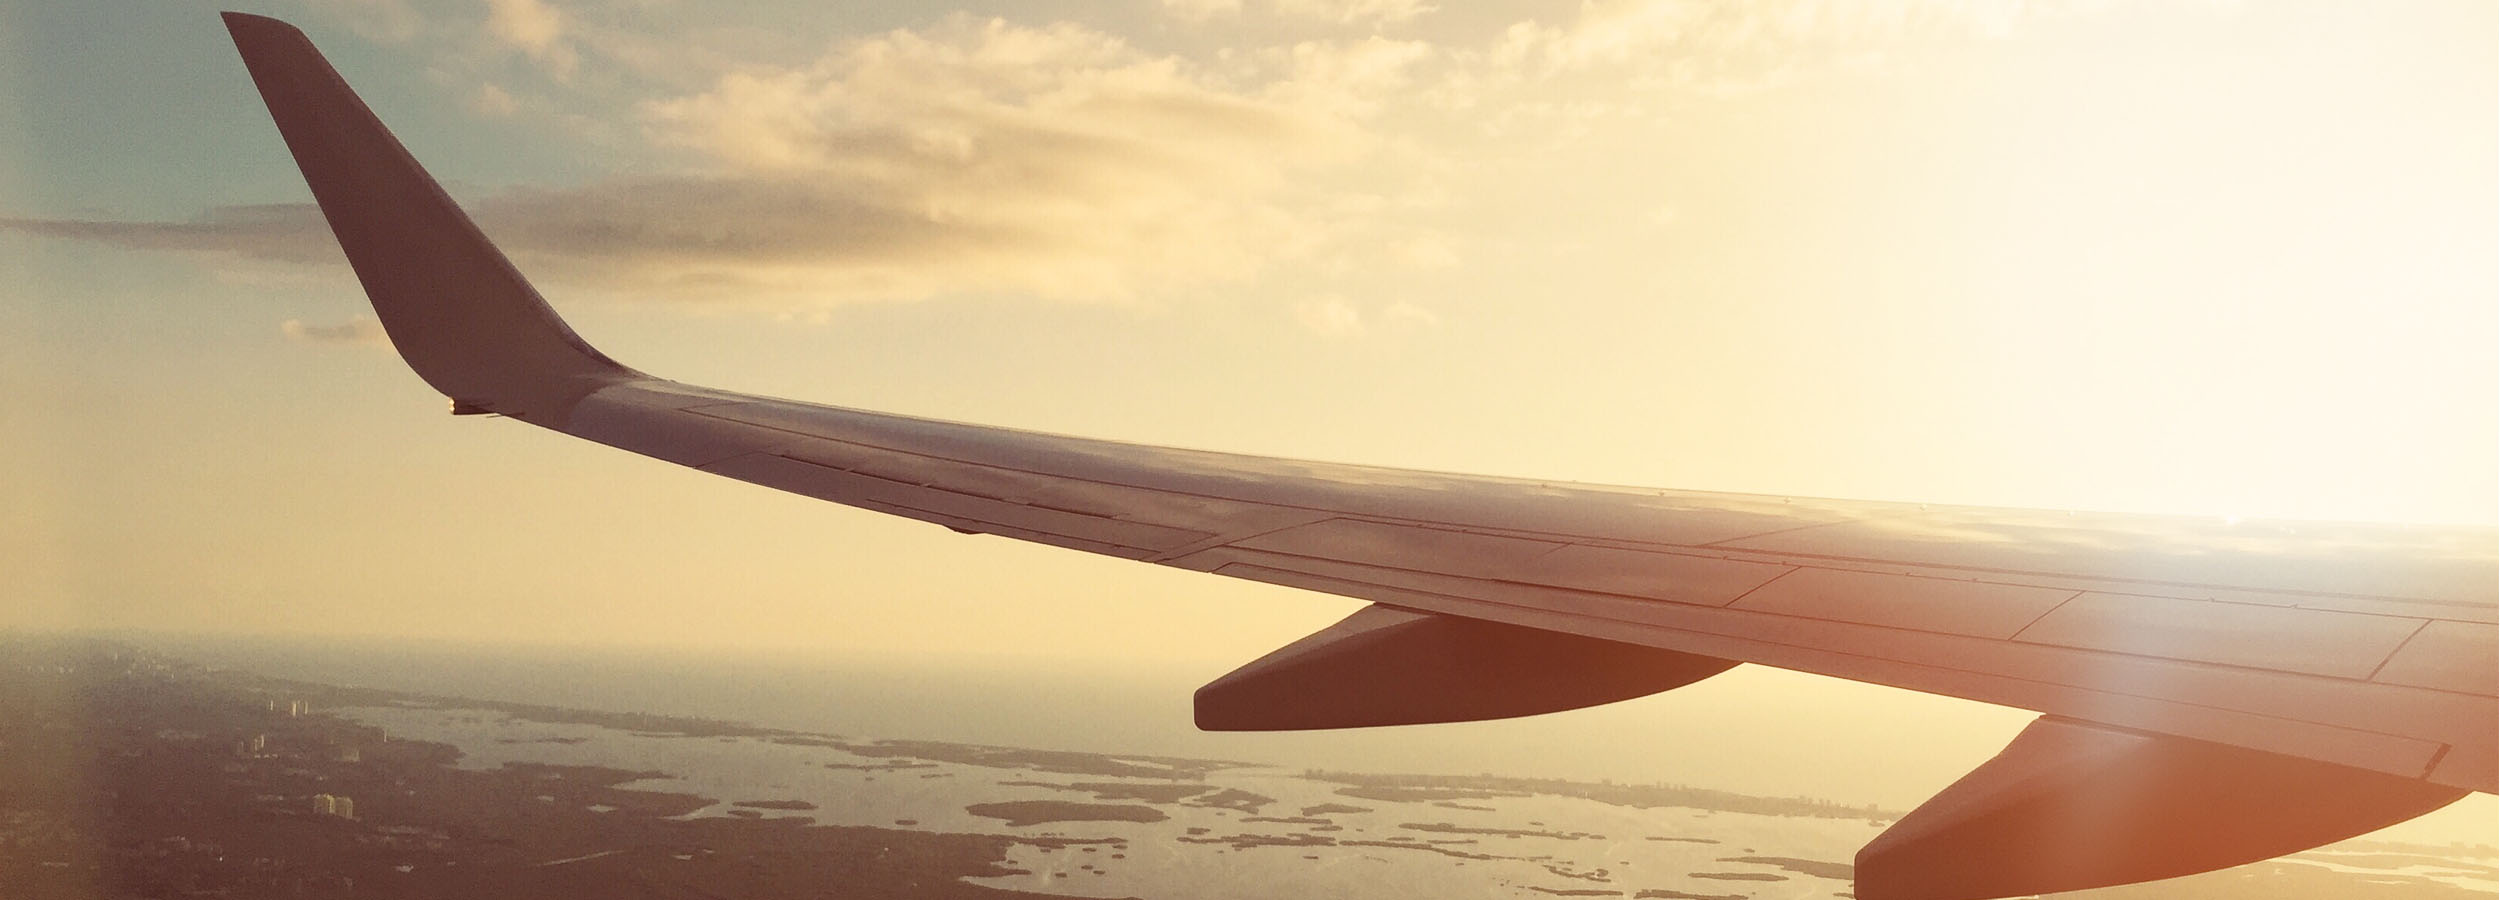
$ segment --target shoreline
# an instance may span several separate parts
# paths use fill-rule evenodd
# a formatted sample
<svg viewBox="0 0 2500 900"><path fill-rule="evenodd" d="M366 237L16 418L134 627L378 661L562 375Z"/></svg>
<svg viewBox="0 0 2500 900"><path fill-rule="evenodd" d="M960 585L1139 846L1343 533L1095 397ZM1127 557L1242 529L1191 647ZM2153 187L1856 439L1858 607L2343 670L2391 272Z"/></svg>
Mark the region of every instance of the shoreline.
<svg viewBox="0 0 2500 900"><path fill-rule="evenodd" d="M760 898L820 896L830 884L858 897L1194 896L1209 877L1317 891L1395 886L1573 896L1806 896L1847 895L1848 852L1895 814L1804 798L1765 798L1665 784L1635 785L1492 776L1392 775L1282 768L1234 761L848 737L696 717L606 712L308 682L205 667L95 640L38 642L0 637L0 757L13 763L0 772L0 881L13 897L173 896L205 892L395 896L680 896L697 890ZM2187 884L2242 884L2285 897L2363 896L2431 900L2490 898L2492 849L2352 841L2207 877L2078 895L2111 898L2241 895L2164 893ZM1380 877L1327 882L1326 869L1352 863L1383 866Z"/></svg>
<svg viewBox="0 0 2500 900"><path fill-rule="evenodd" d="M1025 874L1006 863L1012 848L1066 846L1051 838L818 824L788 818L682 817L721 799L621 786L669 774L607 767L522 764L475 770L454 765L462 751L448 744L388 738L378 729L294 704L322 695L301 683L258 682L128 650L90 644L35 657L21 642L6 675L5 745L12 763L0 777L0 878L12 897L34 900L211 893L503 898L574 896L662 897L715 892L763 900L820 896L830 883L857 897L1005 898L1054 896L982 886L964 879ZM353 805L333 813L320 799L349 797Z"/></svg>

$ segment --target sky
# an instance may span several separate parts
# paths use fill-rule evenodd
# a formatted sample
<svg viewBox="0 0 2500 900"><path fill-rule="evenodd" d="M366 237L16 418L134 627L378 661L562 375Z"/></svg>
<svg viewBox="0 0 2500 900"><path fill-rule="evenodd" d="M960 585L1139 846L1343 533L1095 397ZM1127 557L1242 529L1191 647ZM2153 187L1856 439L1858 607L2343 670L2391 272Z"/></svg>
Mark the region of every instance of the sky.
<svg viewBox="0 0 2500 900"><path fill-rule="evenodd" d="M297 23L588 340L633 367L684 381L842 405L1139 442L1441 470L1692 489L2098 510L2489 525L2495 520L2500 282L2494 7L2486 2L1590 2L1434 4L1418 0L1179 0L972 6L649 0L282 0L244 8ZM1034 666L1170 665L1214 675L1351 612L1354 602L974 537L742 485L504 421L457 418L390 353L209 5L0 2L0 458L0 628L101 628L704 649ZM1724 708L1787 702L1887 719L1925 710L2001 742L2024 715L1748 669L1691 688Z"/></svg>

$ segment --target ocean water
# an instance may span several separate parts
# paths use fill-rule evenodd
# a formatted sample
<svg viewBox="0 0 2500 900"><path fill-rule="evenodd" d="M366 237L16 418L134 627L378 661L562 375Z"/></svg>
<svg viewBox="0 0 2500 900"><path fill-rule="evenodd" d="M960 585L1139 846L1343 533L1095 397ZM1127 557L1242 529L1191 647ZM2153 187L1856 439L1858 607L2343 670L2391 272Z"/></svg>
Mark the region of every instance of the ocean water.
<svg viewBox="0 0 2500 900"><path fill-rule="evenodd" d="M1221 742L1193 741L1184 673L1099 668L1029 668L977 665L917 665L809 657L357 639L338 640L144 636L133 641L194 662L307 681L580 709L712 718L769 727L849 735L1104 751L1172 753L1185 746L1202 753L1222 748Z"/></svg>
<svg viewBox="0 0 2500 900"><path fill-rule="evenodd" d="M1206 733L1192 725L1191 693L1230 667L978 660L874 660L713 652L643 651L383 640L127 635L119 637L197 662L310 681L592 710L680 715L850 736L1217 759L1306 768L1389 773L1478 774L1685 785L1777 797L1797 796L1907 809L1988 757L2031 718L2028 713L1751 667L1665 694L1592 709L1505 721L1320 732ZM1894 702L1891 709L1870 713L1860 701L1868 695Z"/></svg>
<svg viewBox="0 0 2500 900"><path fill-rule="evenodd" d="M701 717L858 738L921 740L1238 761L1277 767L1379 773L1470 774L1682 785L1777 797L1805 797L1906 811L1992 755L2032 717L2026 712L1751 667L1657 696L1587 710L1497 722L1305 733L1213 734L1195 730L1190 715L1190 692L1228 666L1132 665L1117 660L1093 662L866 660L791 655L460 644L406 640L116 635L122 639L200 663L316 682L593 710ZM2490 795L2474 794L2455 806L2379 833L2380 839L2435 844L2500 844L2500 810Z"/></svg>
<svg viewBox="0 0 2500 900"><path fill-rule="evenodd" d="M1850 889L1845 860L1881 827L1864 819L1778 816L1682 808L1638 808L1549 794L1506 794L1449 800L1347 796L1338 785L1271 768L1226 768L1187 774L1177 781L1146 775L1069 774L1005 759L986 763L855 754L843 748L735 736L695 737L628 732L591 724L538 722L489 710L396 705L340 709L332 712L406 736L466 748L460 766L487 770L516 762L598 766L667 773L626 784L631 788L696 794L718 801L686 817L742 815L1034 839L1011 847L1007 862L1018 874L968 879L977 883L1073 896L1262 900L1282 896L1438 896L1531 899L1572 891L1678 889L1691 893L1737 883L1755 900L1841 898ZM1151 810L1145 821L1006 821L980 812L987 803L1071 803ZM1229 802L1091 796L1103 784L1227 792ZM741 807L740 800L806 804L804 808ZM1140 771L1158 768L1152 761L1125 760ZM1805 873L1779 861L1805 861Z"/></svg>
<svg viewBox="0 0 2500 900"><path fill-rule="evenodd" d="M1196 766L1151 759L1097 758L1085 765L1015 753L967 757L933 745L882 747L875 742L786 741L742 735L693 736L532 719L449 703L347 707L330 711L407 737L461 746L463 767L492 770L513 762L600 766L653 773L625 787L699 795L714 801L684 817L749 816L1020 838L1007 852L1012 874L971 878L978 883L1071 896L1260 900L1281 896L1440 896L1528 899L1557 896L1749 897L1753 900L1838 900L1852 895L1850 859L1885 823L1852 815L1774 815L1688 807L1621 805L1596 797L1508 791L1384 793L1357 789L1277 768ZM2381 896L2491 896L2493 870L2490 850L2391 852L2381 845L2335 845L2242 870L2158 886L2150 897L2244 896L2253 887L2301 896L2340 896L2369 888ZM1070 813L1079 810L1126 810L1115 818Z"/></svg>

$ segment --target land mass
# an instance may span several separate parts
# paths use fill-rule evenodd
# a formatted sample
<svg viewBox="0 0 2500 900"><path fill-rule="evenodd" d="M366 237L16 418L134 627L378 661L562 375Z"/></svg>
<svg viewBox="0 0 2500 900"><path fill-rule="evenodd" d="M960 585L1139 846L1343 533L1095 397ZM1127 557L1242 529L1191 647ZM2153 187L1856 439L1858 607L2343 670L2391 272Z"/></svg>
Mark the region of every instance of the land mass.
<svg viewBox="0 0 2500 900"><path fill-rule="evenodd" d="M1719 900L1851 876L1849 863L1770 855L1736 844L1668 877L1615 868L1612 855L1575 861L1554 854L1639 840L1721 845L1721 837L1640 835L1633 820L1610 814L1605 835L1542 822L1431 813L1434 807L1491 813L1519 798L1562 796L1633 808L1664 806L1837 819L1887 820L1893 813L1802 798L1764 798L1672 785L1624 785L1523 778L1303 773L1340 797L1418 805L1401 809L1316 801L1306 785L1277 799L1209 778L1245 763L910 741L852 739L701 719L578 710L329 686L205 669L112 643L0 636L0 897L29 898L225 896L510 897L568 896L647 897L976 897L1041 896L967 882L1013 876L1021 887L1105 873L1104 860L1128 860L1132 842L1170 842L1155 852L1230 853L1324 861L1431 856L1430 865L1542 869L1546 885L1506 882L1541 895ZM819 825L814 816L852 817L839 796L766 781L711 797L646 788L673 773L584 765L515 764L463 769L458 747L386 735L379 728L320 712L335 707L427 707L470 721L472 709L525 721L599 726L619 736L766 742L837 750L866 762L820 764L862 770L992 768L1007 799L962 808L1003 830L1088 822L1084 837L926 832L915 818L874 818L897 827ZM2068 895L2072 898L2489 900L2491 895L2422 876L2491 880L2490 850L2350 842L2296 856L2191 878ZM540 737L479 737L480 742L575 744L604 738ZM1383 895L1404 895L1394 879L1366 884ZM576 763L652 757L571 755Z"/></svg>
<svg viewBox="0 0 2500 900"><path fill-rule="evenodd" d="M11 900L88 900L95 897L290 896L533 898L822 897L829 884L851 897L993 898L1045 896L969 884L962 878L1022 874L1005 863L1015 845L1059 846L1057 839L813 825L802 819L672 818L711 805L710 798L619 787L660 773L591 767L513 765L491 770L458 769L456 747L388 738L377 729L298 709L295 696L243 686L186 664L108 644L0 638L0 880Z"/></svg>

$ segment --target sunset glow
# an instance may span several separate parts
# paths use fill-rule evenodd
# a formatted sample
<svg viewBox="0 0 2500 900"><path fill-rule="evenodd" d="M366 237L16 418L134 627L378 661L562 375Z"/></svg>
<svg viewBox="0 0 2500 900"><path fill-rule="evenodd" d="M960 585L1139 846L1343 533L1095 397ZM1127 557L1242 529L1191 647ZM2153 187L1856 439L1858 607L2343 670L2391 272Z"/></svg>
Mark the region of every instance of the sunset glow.
<svg viewBox="0 0 2500 900"><path fill-rule="evenodd" d="M2500 518L2500 107L2491 3L1783 1L1729 6L1662 0L1484 6L1385 0L867 6L285 0L263 11L297 21L583 335L630 366L694 382L870 409L1136 442L1528 478L1819 497L2194 515L2235 525L2281 519L2489 524ZM0 265L13 273L0 321L0 565L14 589L0 627L411 638L1217 673L1346 615L1352 601L980 538L752 488L480 417L455 420L392 353L209 8L183 2L109 14L62 3L0 10ZM1933 715L1929 734L1986 734L1879 789L1916 796L1995 748L2024 715L1748 668L1676 697L1679 713L1729 723L1772 696L1864 727Z"/></svg>

